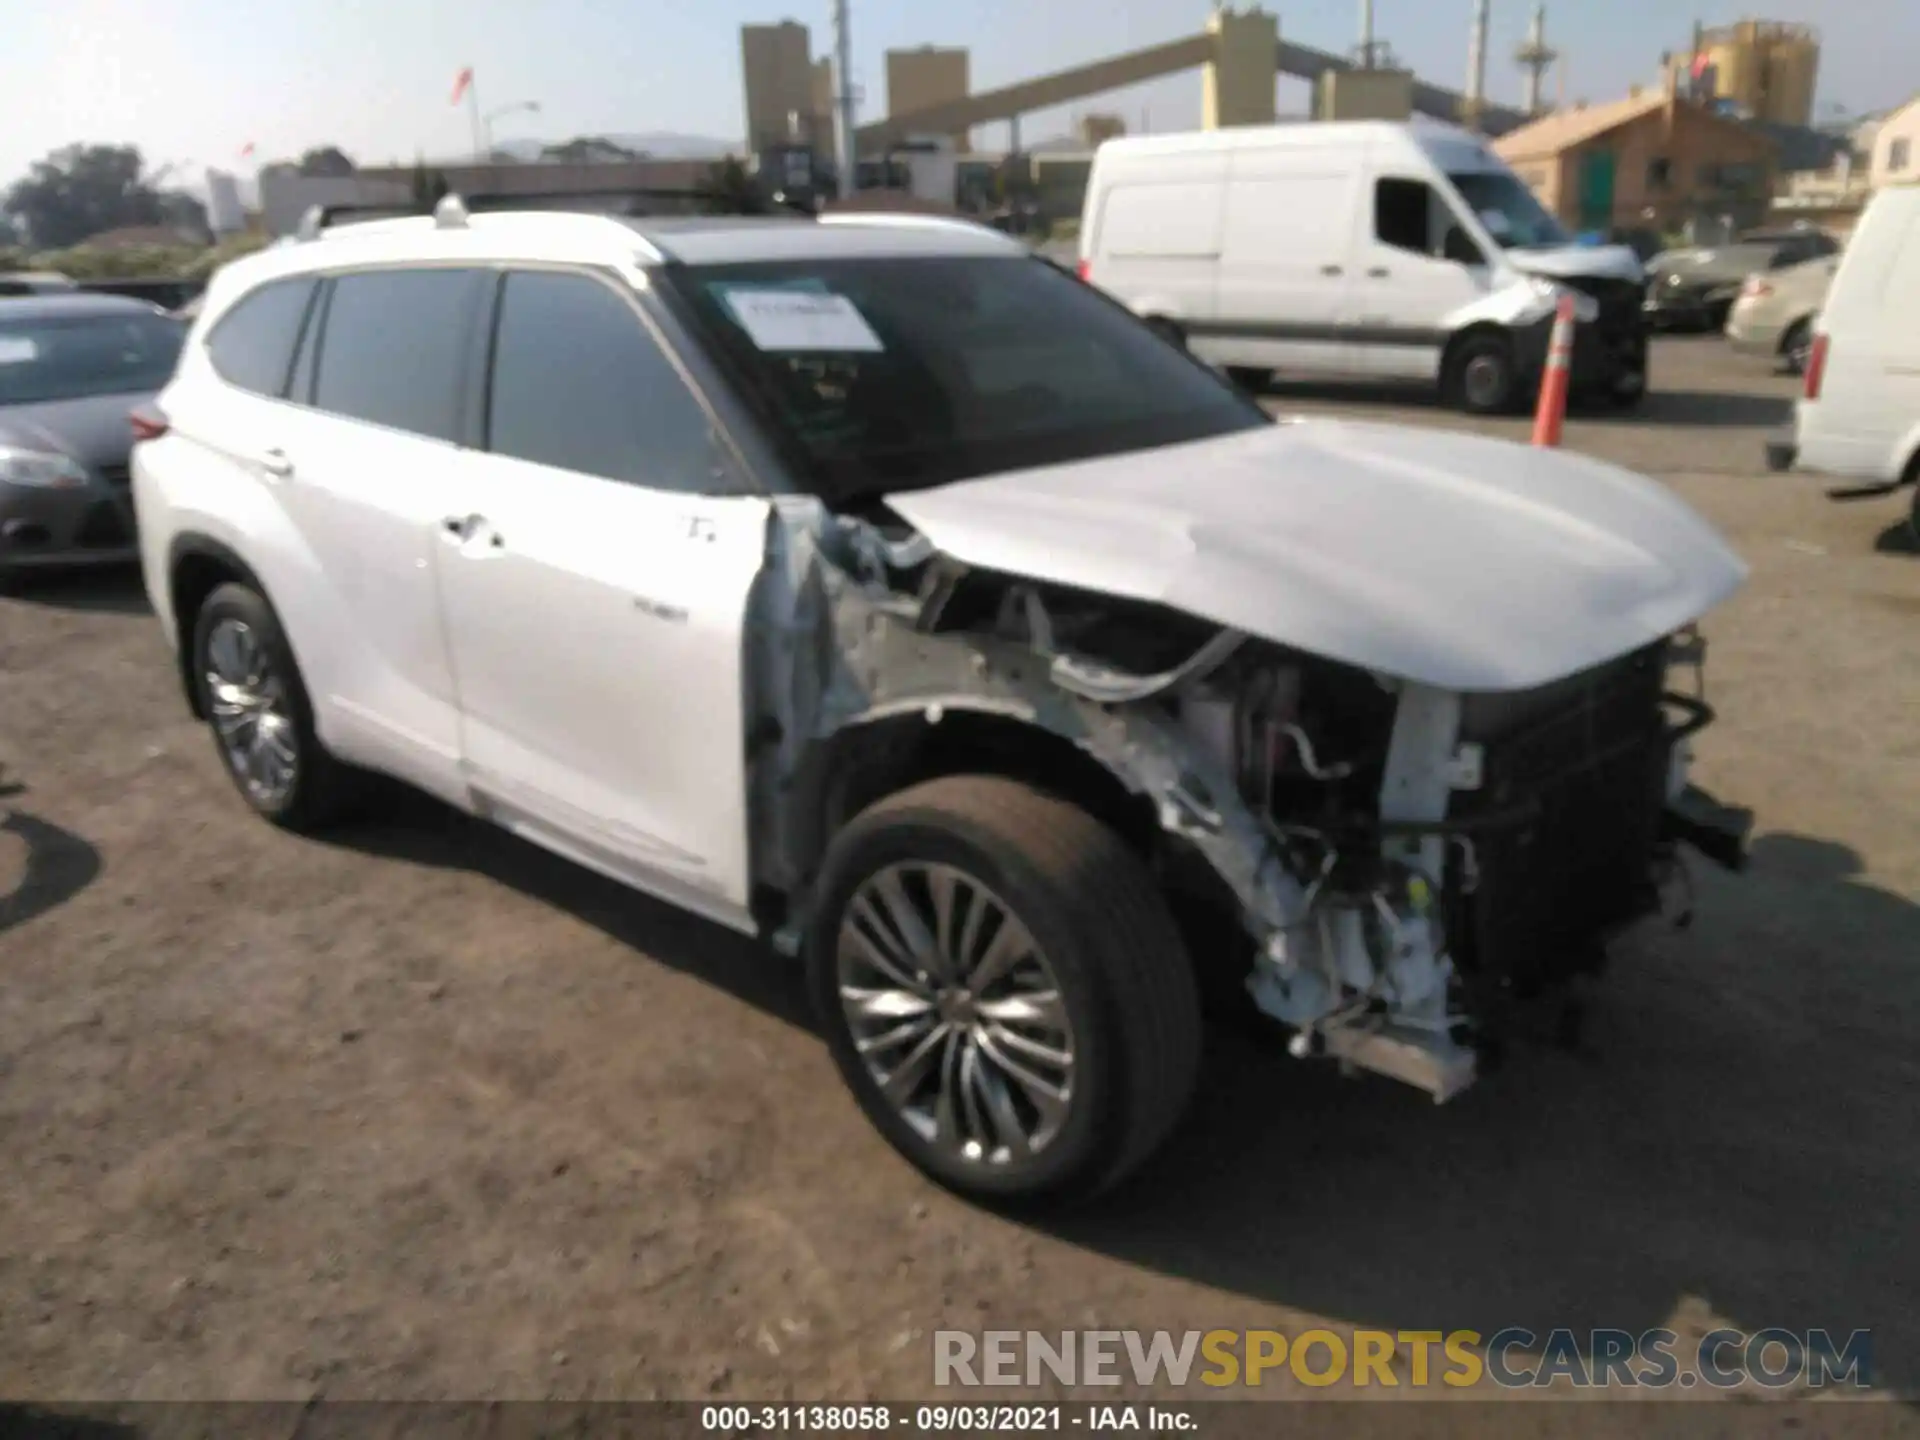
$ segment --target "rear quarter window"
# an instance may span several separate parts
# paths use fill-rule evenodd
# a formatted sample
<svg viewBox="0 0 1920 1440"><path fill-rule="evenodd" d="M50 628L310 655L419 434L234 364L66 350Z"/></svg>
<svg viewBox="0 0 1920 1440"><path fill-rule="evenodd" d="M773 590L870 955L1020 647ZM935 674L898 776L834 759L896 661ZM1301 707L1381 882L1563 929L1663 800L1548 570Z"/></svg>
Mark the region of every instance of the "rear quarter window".
<svg viewBox="0 0 1920 1440"><path fill-rule="evenodd" d="M214 370L227 382L252 393L277 398L285 395L296 344L318 282L314 277L304 276L270 282L248 293L216 322L205 344Z"/></svg>

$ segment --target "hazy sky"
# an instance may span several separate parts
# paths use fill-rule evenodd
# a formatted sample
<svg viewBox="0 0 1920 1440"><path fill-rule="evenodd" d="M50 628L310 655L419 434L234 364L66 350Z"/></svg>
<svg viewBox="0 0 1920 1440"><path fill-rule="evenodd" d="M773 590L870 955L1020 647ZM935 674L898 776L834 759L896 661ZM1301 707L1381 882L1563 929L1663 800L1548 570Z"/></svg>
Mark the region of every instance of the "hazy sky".
<svg viewBox="0 0 1920 1440"><path fill-rule="evenodd" d="M811 26L816 54L830 45L828 0L60 0L10 0L0 24L0 184L53 147L75 140L138 143L153 165L173 161L230 167L250 139L260 162L331 142L365 163L463 154L471 148L466 111L447 102L455 72L471 63L484 107L536 99L543 113L501 119L496 138L671 130L733 139L743 133L738 26L790 17ZM1548 7L1548 36L1568 55L1568 96L1599 100L1654 77L1660 50L1684 47L1694 18L1715 24L1752 12L1818 24L1824 39L1818 101L1864 111L1897 103L1920 86L1920 0L1696 0L1693 13L1673 0L1562 0ZM856 80L864 89L861 119L885 114L883 50L928 42L969 47L976 89L1197 31L1210 7L1206 0L852 0ZM1422 76L1457 88L1464 77L1472 0L1376 0L1377 29ZM1196 71L1086 102L1163 131L1198 124L1200 81ZM1343 52L1356 41L1358 0L1296 0L1266 7L1279 14L1283 36ZM1508 56L1527 26L1531 0L1493 0L1489 88L1494 99L1517 100L1521 78ZM1027 143L1066 131L1072 115L1053 111L1024 121ZM1282 111L1305 109L1305 84L1282 81ZM975 136L982 146L1005 143L1001 126Z"/></svg>

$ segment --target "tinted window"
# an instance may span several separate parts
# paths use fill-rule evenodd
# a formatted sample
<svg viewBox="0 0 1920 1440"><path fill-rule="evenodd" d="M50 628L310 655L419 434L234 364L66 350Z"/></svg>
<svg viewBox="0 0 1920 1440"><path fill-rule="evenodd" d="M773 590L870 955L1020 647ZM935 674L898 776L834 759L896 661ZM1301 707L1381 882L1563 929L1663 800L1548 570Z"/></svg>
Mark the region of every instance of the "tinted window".
<svg viewBox="0 0 1920 1440"><path fill-rule="evenodd" d="M1433 195L1430 188L1422 182L1398 179L1382 179L1377 182L1375 197L1375 234L1380 243L1424 254L1431 252L1429 223Z"/></svg>
<svg viewBox="0 0 1920 1440"><path fill-rule="evenodd" d="M1270 423L1258 407L1088 286L1034 258L1010 256L849 259L675 268L663 276L687 301L730 375L780 439L808 483L828 501L845 502L1016 467L1063 462L1217 436Z"/></svg>
<svg viewBox="0 0 1920 1440"><path fill-rule="evenodd" d="M443 440L458 436L458 402L463 358L482 271L420 268L350 274L333 279L318 359L314 403L323 410Z"/></svg>
<svg viewBox="0 0 1920 1440"><path fill-rule="evenodd" d="M1506 171L1470 171L1449 174L1448 179L1468 208L1477 215L1494 241L1504 249L1546 248L1570 244L1572 239L1520 178Z"/></svg>
<svg viewBox="0 0 1920 1440"><path fill-rule="evenodd" d="M489 402L489 447L498 453L576 471L672 489L701 490L713 487L714 453L707 416L631 306L611 288L583 275L523 272L506 277L497 324Z"/></svg>
<svg viewBox="0 0 1920 1440"><path fill-rule="evenodd" d="M131 311L119 314L0 320L0 406L157 390L170 379L184 338L184 327L170 317L155 313Z"/></svg>
<svg viewBox="0 0 1920 1440"><path fill-rule="evenodd" d="M235 386L263 395L278 396L284 394L293 353L309 301L318 282L309 276L266 284L245 297L217 322L206 344L215 371Z"/></svg>

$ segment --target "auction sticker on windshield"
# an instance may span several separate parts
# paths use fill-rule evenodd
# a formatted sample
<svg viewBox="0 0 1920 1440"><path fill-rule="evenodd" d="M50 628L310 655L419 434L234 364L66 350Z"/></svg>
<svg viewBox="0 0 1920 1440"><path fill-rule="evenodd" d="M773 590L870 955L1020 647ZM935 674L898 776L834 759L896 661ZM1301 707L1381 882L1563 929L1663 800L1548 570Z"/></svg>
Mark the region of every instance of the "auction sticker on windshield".
<svg viewBox="0 0 1920 1440"><path fill-rule="evenodd" d="M723 300L756 346L763 351L881 352L885 347L852 302L842 295L778 289L727 288Z"/></svg>

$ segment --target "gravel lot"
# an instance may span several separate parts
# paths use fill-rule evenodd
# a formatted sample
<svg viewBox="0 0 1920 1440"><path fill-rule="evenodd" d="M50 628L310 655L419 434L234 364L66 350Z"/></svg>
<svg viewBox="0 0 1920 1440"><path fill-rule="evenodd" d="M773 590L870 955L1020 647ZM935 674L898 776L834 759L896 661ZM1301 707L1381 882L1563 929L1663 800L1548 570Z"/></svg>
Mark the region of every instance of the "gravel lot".
<svg viewBox="0 0 1920 1440"><path fill-rule="evenodd" d="M1655 474L1722 526L1754 566L1750 587L1710 620L1709 690L1723 717L1698 747L1703 784L1759 812L1754 867L1739 879L1702 867L1695 928L1643 931L1619 949L1579 1051L1540 1049L1441 1110L1388 1081L1343 1079L1221 1037L1187 1130L1146 1177L1089 1214L1037 1229L971 1209L918 1179L859 1118L806 1019L797 978L772 956L416 798L324 843L277 834L245 813L184 706L134 579L64 581L0 603L0 758L22 787L0 848L0 1396L69 1399L225 1397L927 1397L936 1328L1534 1327L1872 1326L1879 1383L1914 1387L1920 1191L1920 666L1920 559L1904 546L1893 501L1832 505L1813 479L1764 474L1759 439L1785 417L1792 386L1703 339L1659 342L1653 399L1638 418L1575 418L1567 443ZM1275 406L1460 425L1435 407L1320 388L1276 392Z"/></svg>

